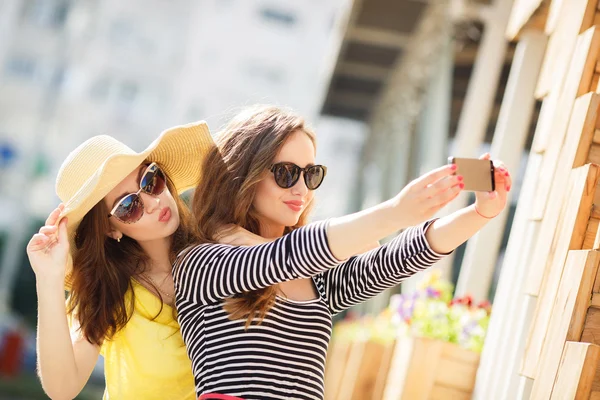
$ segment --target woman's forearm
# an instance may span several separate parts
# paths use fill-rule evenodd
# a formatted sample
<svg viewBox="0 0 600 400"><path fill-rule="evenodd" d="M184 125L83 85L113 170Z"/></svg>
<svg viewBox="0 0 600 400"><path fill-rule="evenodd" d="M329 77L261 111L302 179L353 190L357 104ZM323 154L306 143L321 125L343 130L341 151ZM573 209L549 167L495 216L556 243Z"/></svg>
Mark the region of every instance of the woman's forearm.
<svg viewBox="0 0 600 400"><path fill-rule="evenodd" d="M374 244L380 240L403 228L401 221L396 216L397 212L394 205L393 200L391 200L359 212L330 220L327 233L330 249L334 256L340 260L343 260L357 254L357 249L370 250L366 247L375 248L369 244Z"/></svg>
<svg viewBox="0 0 600 400"><path fill-rule="evenodd" d="M38 283L37 287L38 301L38 323L37 336L38 372L44 389L49 396L54 399L67 398L72 398L77 395L75 387L78 381L78 372L66 314L64 290L62 283L58 281L54 284L48 282Z"/></svg>
<svg viewBox="0 0 600 400"><path fill-rule="evenodd" d="M442 254L451 252L469 239L485 226L492 219L483 217L476 212L474 204L439 219L434 222L429 228L426 233L427 240L431 248L435 251Z"/></svg>

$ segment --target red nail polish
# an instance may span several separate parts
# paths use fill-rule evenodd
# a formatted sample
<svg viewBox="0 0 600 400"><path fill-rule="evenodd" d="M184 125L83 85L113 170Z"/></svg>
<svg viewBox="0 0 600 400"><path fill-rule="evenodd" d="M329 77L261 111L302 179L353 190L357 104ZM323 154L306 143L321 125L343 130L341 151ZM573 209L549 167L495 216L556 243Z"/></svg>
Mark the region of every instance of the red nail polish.
<svg viewBox="0 0 600 400"><path fill-rule="evenodd" d="M457 176L457 178L460 182L461 181L464 179L463 176L459 176L461 175Z"/></svg>
<svg viewBox="0 0 600 400"><path fill-rule="evenodd" d="M509 186L505 189L508 191L510 191L511 187Z"/></svg>
<svg viewBox="0 0 600 400"><path fill-rule="evenodd" d="M506 171L505 176L507 176L508 178L509 174L508 171L507 173Z"/></svg>
<svg viewBox="0 0 600 400"><path fill-rule="evenodd" d="M465 185L463 184L465 183L460 183L459 185L460 189L463 189Z"/></svg>
<svg viewBox="0 0 600 400"><path fill-rule="evenodd" d="M452 164L450 168L452 170L456 170L457 169L457 165L456 164Z"/></svg>

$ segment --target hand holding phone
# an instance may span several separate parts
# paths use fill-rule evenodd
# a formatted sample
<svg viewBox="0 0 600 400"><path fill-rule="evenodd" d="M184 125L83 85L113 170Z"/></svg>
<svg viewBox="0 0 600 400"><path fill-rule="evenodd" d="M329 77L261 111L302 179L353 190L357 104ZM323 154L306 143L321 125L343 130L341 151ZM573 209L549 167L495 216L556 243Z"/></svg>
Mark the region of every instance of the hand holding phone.
<svg viewBox="0 0 600 400"><path fill-rule="evenodd" d="M463 177L464 189L465 191L484 192L493 192L495 189L495 170L492 160L482 159L466 158L448 157L448 164L456 164L458 168L457 173Z"/></svg>

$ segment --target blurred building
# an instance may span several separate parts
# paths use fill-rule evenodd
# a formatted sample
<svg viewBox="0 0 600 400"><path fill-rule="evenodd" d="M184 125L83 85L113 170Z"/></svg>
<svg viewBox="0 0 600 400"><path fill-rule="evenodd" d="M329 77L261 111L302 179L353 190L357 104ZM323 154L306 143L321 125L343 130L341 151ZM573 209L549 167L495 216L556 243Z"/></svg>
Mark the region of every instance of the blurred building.
<svg viewBox="0 0 600 400"><path fill-rule="evenodd" d="M32 231L58 202L54 192L54 180L60 163L73 148L93 135L109 134L140 151L163 130L171 126L203 119L208 121L213 133L231 116L244 106L256 103L273 103L292 107L313 122L319 114L320 101L328 76L322 72L329 53L344 32L336 22L351 2L347 0L318 1L230 0L123 1L109 0L7 0L0 3L0 245L0 311L7 295L6 287L16 279L18 267L25 262L24 245Z"/></svg>

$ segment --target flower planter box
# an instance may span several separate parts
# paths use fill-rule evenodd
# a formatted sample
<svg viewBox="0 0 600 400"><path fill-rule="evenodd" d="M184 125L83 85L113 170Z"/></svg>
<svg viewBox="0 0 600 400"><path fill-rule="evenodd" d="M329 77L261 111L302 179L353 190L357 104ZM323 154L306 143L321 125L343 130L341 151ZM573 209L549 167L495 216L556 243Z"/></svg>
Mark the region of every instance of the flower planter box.
<svg viewBox="0 0 600 400"><path fill-rule="evenodd" d="M407 337L398 339L395 346L387 375L384 393L382 399L387 400L470 400L475 383L476 375L480 357L478 353L462 348L455 344L432 339Z"/></svg>

